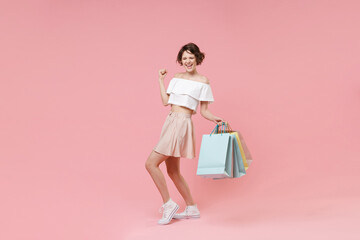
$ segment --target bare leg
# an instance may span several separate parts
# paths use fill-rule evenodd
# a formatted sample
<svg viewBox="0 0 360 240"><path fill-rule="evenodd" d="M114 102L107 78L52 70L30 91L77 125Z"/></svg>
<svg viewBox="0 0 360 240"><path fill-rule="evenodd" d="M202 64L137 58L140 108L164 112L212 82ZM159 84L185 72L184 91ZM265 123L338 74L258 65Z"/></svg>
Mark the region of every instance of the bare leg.
<svg viewBox="0 0 360 240"><path fill-rule="evenodd" d="M152 151L149 156L145 164L145 167L151 176L154 182L160 193L164 203L166 203L170 198L169 193L164 176L159 167L160 164L168 158L168 156L163 155L154 151Z"/></svg>
<svg viewBox="0 0 360 240"><path fill-rule="evenodd" d="M187 206L195 204L191 195L190 190L185 180L181 174L180 171L180 158L178 157L170 157L164 162L166 162L167 172L170 178L171 178L179 192L182 196L185 201Z"/></svg>

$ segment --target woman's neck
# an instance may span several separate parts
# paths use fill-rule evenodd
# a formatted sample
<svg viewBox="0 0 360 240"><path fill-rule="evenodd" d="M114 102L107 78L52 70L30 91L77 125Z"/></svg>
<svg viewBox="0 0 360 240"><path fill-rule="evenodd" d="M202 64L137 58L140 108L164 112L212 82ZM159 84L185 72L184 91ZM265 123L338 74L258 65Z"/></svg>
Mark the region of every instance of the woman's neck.
<svg viewBox="0 0 360 240"><path fill-rule="evenodd" d="M194 77L192 76L196 76L199 75L197 71L196 72L196 68L194 71L190 72L185 72L184 76L185 75Z"/></svg>

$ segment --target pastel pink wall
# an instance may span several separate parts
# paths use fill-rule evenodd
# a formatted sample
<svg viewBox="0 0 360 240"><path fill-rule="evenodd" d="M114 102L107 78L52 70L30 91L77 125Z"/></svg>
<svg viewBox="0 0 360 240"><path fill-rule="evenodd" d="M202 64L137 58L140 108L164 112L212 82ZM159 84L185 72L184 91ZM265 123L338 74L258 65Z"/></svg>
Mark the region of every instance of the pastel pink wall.
<svg viewBox="0 0 360 240"><path fill-rule="evenodd" d="M316 214L334 219L341 215L356 219L360 212L359 200L360 162L359 140L360 60L360 5L358 1L194 1L2 1L0 5L0 205L0 239L126 239L135 239L134 231L141 232L141 226L156 226L157 210L161 204L161 198L144 167L145 160L156 143L169 108L161 105L157 76L158 68L168 68L167 83L176 72L184 70L175 63L176 54L183 44L194 41L207 55L198 71L209 78L214 92L215 103L209 106L212 112L230 122L233 128L242 132L254 157L254 162L246 176L240 179L215 181L196 176L197 160L182 159L182 171L203 214L217 212L216 218L228 224L260 220L293 220L297 218L311 219ZM197 114L193 118L195 125L198 155L202 135L210 132L214 125ZM355 229L348 221L336 225L352 237ZM167 182L174 200L185 206L172 183ZM344 236L341 231L327 233L332 237ZM231 206L236 206L241 213L232 215ZM220 218L227 212L228 219Z"/></svg>

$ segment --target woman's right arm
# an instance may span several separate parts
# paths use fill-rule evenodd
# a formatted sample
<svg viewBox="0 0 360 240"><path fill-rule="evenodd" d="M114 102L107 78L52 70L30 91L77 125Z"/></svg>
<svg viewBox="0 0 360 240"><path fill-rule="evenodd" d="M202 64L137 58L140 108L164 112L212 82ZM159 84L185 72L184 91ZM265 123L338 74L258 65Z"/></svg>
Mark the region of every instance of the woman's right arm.
<svg viewBox="0 0 360 240"><path fill-rule="evenodd" d="M164 79L167 73L166 69L160 69L159 72L159 78L160 92L162 100L163 105L166 106L168 105L169 96L166 92L164 84Z"/></svg>

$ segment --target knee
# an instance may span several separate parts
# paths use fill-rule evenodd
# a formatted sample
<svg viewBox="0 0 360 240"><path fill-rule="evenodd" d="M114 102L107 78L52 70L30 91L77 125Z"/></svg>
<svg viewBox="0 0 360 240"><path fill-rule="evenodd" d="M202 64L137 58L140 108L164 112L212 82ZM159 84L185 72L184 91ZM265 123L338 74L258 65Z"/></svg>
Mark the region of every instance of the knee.
<svg viewBox="0 0 360 240"><path fill-rule="evenodd" d="M147 160L145 163L145 167L147 171L150 171L152 167L152 164Z"/></svg>
<svg viewBox="0 0 360 240"><path fill-rule="evenodd" d="M151 172L154 167L154 165L147 161L145 164L145 167L148 172Z"/></svg>
<svg viewBox="0 0 360 240"><path fill-rule="evenodd" d="M168 176L172 179L175 179L179 177L180 177L180 172L178 170L168 169L167 168L167 172Z"/></svg>
<svg viewBox="0 0 360 240"><path fill-rule="evenodd" d="M145 167L148 172L149 172L156 167L156 166L153 162L148 159L145 163Z"/></svg>

